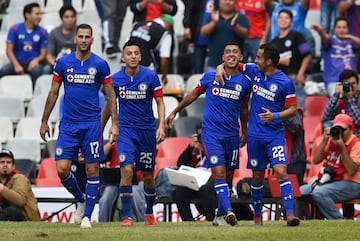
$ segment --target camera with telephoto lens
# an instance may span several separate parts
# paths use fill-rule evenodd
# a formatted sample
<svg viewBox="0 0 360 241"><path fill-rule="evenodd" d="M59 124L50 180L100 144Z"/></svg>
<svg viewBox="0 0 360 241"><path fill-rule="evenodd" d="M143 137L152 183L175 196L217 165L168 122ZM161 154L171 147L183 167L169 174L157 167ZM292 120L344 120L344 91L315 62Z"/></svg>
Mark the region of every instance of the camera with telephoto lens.
<svg viewBox="0 0 360 241"><path fill-rule="evenodd" d="M352 85L350 83L346 82L342 84L343 90L343 92L347 93L351 91L352 89Z"/></svg>
<svg viewBox="0 0 360 241"><path fill-rule="evenodd" d="M335 126L331 128L330 131L330 135L334 140L338 140L341 135L343 134L344 130L342 127L338 126Z"/></svg>
<svg viewBox="0 0 360 241"><path fill-rule="evenodd" d="M332 169L328 167L325 167L323 171L323 174L321 178L318 183L318 185L322 185L330 181L332 181L330 180L336 176L336 172Z"/></svg>

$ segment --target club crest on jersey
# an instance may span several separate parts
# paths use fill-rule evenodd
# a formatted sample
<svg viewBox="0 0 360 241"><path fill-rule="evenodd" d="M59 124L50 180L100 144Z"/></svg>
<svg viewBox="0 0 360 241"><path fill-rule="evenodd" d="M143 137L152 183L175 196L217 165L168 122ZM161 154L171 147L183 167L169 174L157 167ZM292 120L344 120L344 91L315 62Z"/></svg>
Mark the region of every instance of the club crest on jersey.
<svg viewBox="0 0 360 241"><path fill-rule="evenodd" d="M242 91L242 86L240 84L236 84L235 87L236 90L240 92Z"/></svg>
<svg viewBox="0 0 360 241"><path fill-rule="evenodd" d="M275 92L279 89L278 88L277 84L271 84L270 87L270 91Z"/></svg>
<svg viewBox="0 0 360 241"><path fill-rule="evenodd" d="M214 155L215 156L211 156L210 158L210 162L213 164L217 164L218 162L218 157Z"/></svg>
<svg viewBox="0 0 360 241"><path fill-rule="evenodd" d="M120 154L119 156L119 160L120 162L124 162L126 159L126 155L124 154Z"/></svg>
<svg viewBox="0 0 360 241"><path fill-rule="evenodd" d="M220 87L213 87L212 89L212 93L214 96L218 96L220 93Z"/></svg>
<svg viewBox="0 0 360 241"><path fill-rule="evenodd" d="M33 36L33 40L34 42L38 42L40 40L40 36L36 34L36 35Z"/></svg>
<svg viewBox="0 0 360 241"><path fill-rule="evenodd" d="M258 165L258 161L256 159L252 159L251 158L250 163L252 167L257 167Z"/></svg>
<svg viewBox="0 0 360 241"><path fill-rule="evenodd" d="M141 85L140 83L138 87L140 91L146 91L147 89L148 88L146 83L141 83Z"/></svg>
<svg viewBox="0 0 360 241"><path fill-rule="evenodd" d="M88 72L89 75L95 75L97 71L96 68L92 67L90 68L89 68L87 72Z"/></svg>

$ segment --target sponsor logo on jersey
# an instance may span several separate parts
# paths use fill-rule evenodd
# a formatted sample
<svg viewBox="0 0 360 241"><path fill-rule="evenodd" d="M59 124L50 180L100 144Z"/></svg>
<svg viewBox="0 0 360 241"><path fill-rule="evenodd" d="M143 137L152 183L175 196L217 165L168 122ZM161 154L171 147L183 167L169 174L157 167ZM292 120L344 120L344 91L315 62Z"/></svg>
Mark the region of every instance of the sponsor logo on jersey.
<svg viewBox="0 0 360 241"><path fill-rule="evenodd" d="M273 101L275 100L275 92L277 91L278 87L276 84L272 84L270 87L270 90L268 90L256 84L254 84L252 88L253 88L253 93L264 98L268 100Z"/></svg>
<svg viewBox="0 0 360 241"><path fill-rule="evenodd" d="M236 100L239 100L242 88L242 86L238 84L235 87L236 90L224 88L223 87L215 86L212 87L212 95L221 97L228 98Z"/></svg>
<svg viewBox="0 0 360 241"><path fill-rule="evenodd" d="M126 87L124 86L118 88L119 92L119 97L123 99L146 99L146 91L148 88L148 87L146 83L141 83L138 85L138 89L140 90L126 90Z"/></svg>
<svg viewBox="0 0 360 241"><path fill-rule="evenodd" d="M95 74L68 74L66 77L67 81L71 83L89 84L94 84L95 82ZM90 70L89 68L88 72ZM94 70L92 70L90 71L94 71ZM96 72L96 69L95 71Z"/></svg>

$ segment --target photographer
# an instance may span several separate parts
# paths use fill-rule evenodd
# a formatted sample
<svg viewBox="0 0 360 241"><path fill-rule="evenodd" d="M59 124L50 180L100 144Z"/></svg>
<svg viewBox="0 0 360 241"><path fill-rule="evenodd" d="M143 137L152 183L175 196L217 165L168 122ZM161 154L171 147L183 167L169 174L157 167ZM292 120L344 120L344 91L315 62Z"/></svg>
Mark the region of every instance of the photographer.
<svg viewBox="0 0 360 241"><path fill-rule="evenodd" d="M333 120L336 115L341 113L350 115L354 122L355 128L354 133L360 138L360 92L358 89L358 85L359 79L358 75L355 71L348 69L344 69L341 73L339 77L339 81L336 86L334 95L331 98L324 112L323 117L323 122Z"/></svg>
<svg viewBox="0 0 360 241"><path fill-rule="evenodd" d="M338 114L335 118L331 129L325 127L323 139L315 151L312 163L317 164L324 160L324 169L328 170L332 169L336 174L331 176L329 172L324 172L320 177L317 184L312 191L312 197L314 203L327 220L344 218L336 206L336 203L340 203L350 201L354 199L360 198L360 170L359 166L360 162L360 139L353 134L353 120L349 115L343 114ZM331 182L327 182L321 177L326 177L328 174L330 177ZM305 188L302 185L301 189L302 195Z"/></svg>

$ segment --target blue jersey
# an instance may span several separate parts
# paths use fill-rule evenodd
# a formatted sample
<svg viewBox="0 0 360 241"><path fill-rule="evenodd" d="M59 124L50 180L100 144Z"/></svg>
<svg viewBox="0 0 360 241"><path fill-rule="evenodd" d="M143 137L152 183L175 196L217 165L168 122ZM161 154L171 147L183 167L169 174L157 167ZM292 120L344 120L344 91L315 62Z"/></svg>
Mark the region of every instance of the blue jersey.
<svg viewBox="0 0 360 241"><path fill-rule="evenodd" d="M125 71L125 68L112 75L115 92L118 98L119 108L119 127L126 127L156 130L155 120L152 108L152 102L154 97L162 97L163 95L162 87L158 75L153 71L145 67L141 66L139 72L134 76L128 76Z"/></svg>
<svg viewBox="0 0 360 241"><path fill-rule="evenodd" d="M65 92L63 102L63 113L62 120L74 122L82 122L100 120L101 114L101 107L99 101L99 91L102 84L108 84L112 82L109 66L105 60L92 53L90 57L84 61L77 59L74 52L62 58L58 59L54 68L54 73L53 80L59 83L64 82L64 88Z"/></svg>
<svg viewBox="0 0 360 241"><path fill-rule="evenodd" d="M27 30L24 23L19 23L14 25L9 29L7 39L7 43L14 45L14 54L19 62L24 63L30 62L30 61L39 56L42 48L46 49L48 40L48 34L47 30L40 26L36 26L31 32Z"/></svg>
<svg viewBox="0 0 360 241"><path fill-rule="evenodd" d="M208 130L221 136L239 136L239 112L243 100L247 101L251 90L251 85L249 80L241 73L236 74L226 81L224 86L219 85L219 83L215 81L215 71L210 71L205 73L199 84L196 88L197 92L206 92L206 101L202 127L204 131Z"/></svg>
<svg viewBox="0 0 360 241"><path fill-rule="evenodd" d="M251 78L252 88L252 94L250 111L248 123L248 136L256 136L261 138L266 137L272 138L277 135L284 136L285 131L283 123L281 119L276 119L270 122L264 122L260 119L259 114L264 113L263 106L273 112L281 112L285 105L288 106L296 104L295 88L293 83L283 72L279 70L275 73L269 76L265 76L262 72L259 71L256 64L246 64L242 66L243 72Z"/></svg>

